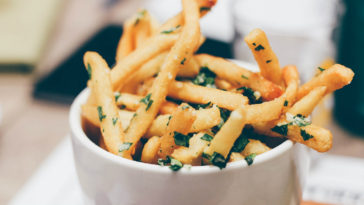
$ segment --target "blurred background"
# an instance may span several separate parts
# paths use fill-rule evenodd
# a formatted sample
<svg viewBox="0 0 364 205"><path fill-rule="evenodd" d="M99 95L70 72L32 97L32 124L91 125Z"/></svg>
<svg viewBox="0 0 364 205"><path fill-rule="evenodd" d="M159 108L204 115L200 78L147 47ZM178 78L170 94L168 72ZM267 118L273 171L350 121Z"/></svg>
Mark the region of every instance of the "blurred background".
<svg viewBox="0 0 364 205"><path fill-rule="evenodd" d="M98 51L112 67L114 63L116 47L121 34L124 20L141 8L147 8L161 23L181 10L180 0L13 0L0 0L0 204L21 204L33 195L29 191L39 182L33 177L50 165L49 156L56 156L54 150L59 151L69 131L68 124L68 110L73 99L86 85L87 75L82 62L83 53L88 50ZM329 184L336 176L328 177L320 185L309 179L304 194L304 200L335 204L364 204L364 94L363 59L364 37L364 1L358 0L221 0L210 13L201 20L201 30L208 39L199 51L227 58L234 58L254 63L254 58L242 39L256 26L264 30L282 65L296 64L301 74L301 81L305 82L317 73L320 65L333 61L342 64L353 69L356 74L352 83L333 95L326 97L312 116L314 123L328 128L334 133L334 142L332 150L327 154L312 153L313 161L311 171L316 177L328 170L340 175L342 181ZM67 185L60 183L51 185L55 191ZM66 204L78 204L70 197ZM66 170L72 163L59 168ZM62 152L71 151L65 148Z"/></svg>

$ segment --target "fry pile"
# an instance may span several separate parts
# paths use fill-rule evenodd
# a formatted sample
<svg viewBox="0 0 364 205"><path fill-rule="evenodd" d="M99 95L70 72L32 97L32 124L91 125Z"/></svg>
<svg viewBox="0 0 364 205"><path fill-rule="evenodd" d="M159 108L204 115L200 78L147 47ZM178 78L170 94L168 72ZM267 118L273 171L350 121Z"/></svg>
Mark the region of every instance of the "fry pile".
<svg viewBox="0 0 364 205"><path fill-rule="evenodd" d="M118 45L116 56L116 64L111 70L100 55L94 52L85 52L84 63L90 78L88 85L90 92L88 100L82 107L84 126L97 129L85 129L87 134L99 136L99 146L116 155L130 159L169 167L176 172L185 164L192 165L205 165L210 164L224 168L229 161L245 160L250 166L253 162L254 157L270 150L273 146L265 143L266 139L281 138L304 144L319 152L327 152L332 147L332 134L329 130L312 124L308 117L315 107L324 96L350 83L354 75L351 69L338 64L330 65L324 68L319 67L322 72L301 86L297 69L294 65L281 66L269 43L265 33L259 29L255 29L245 37L245 41L251 50L260 68L259 74L252 72L228 60L206 54L194 54L206 39L200 33L199 19L209 11L217 1L211 0L182 0L183 11L161 25L144 9L125 22L123 34Z"/></svg>

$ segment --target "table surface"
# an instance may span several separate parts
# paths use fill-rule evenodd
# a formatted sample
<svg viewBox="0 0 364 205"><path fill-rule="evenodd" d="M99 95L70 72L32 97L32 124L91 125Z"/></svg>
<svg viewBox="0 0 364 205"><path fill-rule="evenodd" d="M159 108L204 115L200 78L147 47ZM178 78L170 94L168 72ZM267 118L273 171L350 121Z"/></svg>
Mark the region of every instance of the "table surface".
<svg viewBox="0 0 364 205"><path fill-rule="evenodd" d="M78 0L68 4L63 18L58 24L50 43L47 54L39 64L35 73L29 74L7 73L0 73L0 103L2 112L0 130L0 204L6 204L16 193L46 157L69 131L68 120L68 116L69 106L42 101L33 99L31 95L34 82L39 74L48 72L48 68L52 67L60 62L71 50L75 48L94 31L103 24L106 19L96 15L92 15L95 20L91 21L85 18L80 20L82 22L93 22L83 24L82 32L78 36L74 36L75 24L70 24L72 17L78 9L74 9L86 5L95 10L96 6L91 3L83 4L83 0ZM331 121L328 127L334 134L334 142L332 150L328 153L364 158L364 138L350 134Z"/></svg>

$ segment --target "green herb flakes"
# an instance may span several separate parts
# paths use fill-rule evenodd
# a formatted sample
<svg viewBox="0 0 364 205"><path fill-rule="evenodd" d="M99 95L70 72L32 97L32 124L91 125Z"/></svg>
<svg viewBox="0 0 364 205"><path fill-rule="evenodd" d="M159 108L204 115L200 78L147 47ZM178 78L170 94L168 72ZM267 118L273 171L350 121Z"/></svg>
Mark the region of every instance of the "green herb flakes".
<svg viewBox="0 0 364 205"><path fill-rule="evenodd" d="M98 106L97 109L100 123L101 121L102 123L102 120L106 118L106 115L103 114L103 111L101 106Z"/></svg>
<svg viewBox="0 0 364 205"><path fill-rule="evenodd" d="M248 166L252 165L255 157L256 157L256 154L254 153L251 154L245 157L245 161L247 162Z"/></svg>
<svg viewBox="0 0 364 205"><path fill-rule="evenodd" d="M288 128L288 124L280 124L282 125L278 125L274 127L271 129L272 131L282 135L285 136L287 136Z"/></svg>
<svg viewBox="0 0 364 205"><path fill-rule="evenodd" d="M284 102L284 106L288 106L288 101L286 99Z"/></svg>
<svg viewBox="0 0 364 205"><path fill-rule="evenodd" d="M303 129L301 129L300 133L304 141L306 141L314 137L315 136L311 135L308 133Z"/></svg>
<svg viewBox="0 0 364 205"><path fill-rule="evenodd" d="M212 9L209 7L200 7L200 12L206 11L210 11Z"/></svg>
<svg viewBox="0 0 364 205"><path fill-rule="evenodd" d="M172 116L171 114L168 118L168 121L166 125L167 127L169 125L171 118L172 120Z"/></svg>
<svg viewBox="0 0 364 205"><path fill-rule="evenodd" d="M203 140L210 142L213 138L211 135L205 134L200 138Z"/></svg>
<svg viewBox="0 0 364 205"><path fill-rule="evenodd" d="M256 48L255 46L255 51L258 51L266 49L261 45L259 44Z"/></svg>
<svg viewBox="0 0 364 205"><path fill-rule="evenodd" d="M87 66L87 70L89 78L90 80L92 76L92 69L90 64L88 62Z"/></svg>
<svg viewBox="0 0 364 205"><path fill-rule="evenodd" d="M185 65L184 64L186 60L186 58L183 58L181 62L180 63L181 65Z"/></svg>
<svg viewBox="0 0 364 205"><path fill-rule="evenodd" d="M260 95L259 94L261 93L257 94L259 93L252 90L253 89L244 86L237 89L238 90L243 90L243 93L242 94L247 97L248 97L250 105L251 104L257 104L262 103L262 99Z"/></svg>
<svg viewBox="0 0 364 205"><path fill-rule="evenodd" d="M232 146L231 152L237 152L239 153L243 151L248 143L249 143L249 141L247 137L246 135L245 137L244 131L243 129L243 131L239 137L238 137L234 143L233 148Z"/></svg>
<svg viewBox="0 0 364 205"><path fill-rule="evenodd" d="M143 98L140 100L140 102L146 104L144 105L148 105L146 107L146 111L149 109L153 102L154 101L150 99L151 97L151 93L148 94Z"/></svg>
<svg viewBox="0 0 364 205"><path fill-rule="evenodd" d="M300 114L298 114L295 116L289 113L286 113L286 119L289 123L289 125L295 125L301 127L303 127L311 124L311 121L307 118L306 118Z"/></svg>
<svg viewBox="0 0 364 205"><path fill-rule="evenodd" d="M226 167L226 163L227 163L225 158L220 154L216 152L214 152L210 159L211 164L212 164L220 168L221 169L225 168Z"/></svg>
<svg viewBox="0 0 364 205"><path fill-rule="evenodd" d="M321 67L317 67L317 69L318 69L322 72L326 70L327 69L325 69Z"/></svg>
<svg viewBox="0 0 364 205"><path fill-rule="evenodd" d="M164 34L168 34L172 33L178 29L179 27L180 29L180 25L177 25L177 26L168 30L165 30L160 33Z"/></svg>
<svg viewBox="0 0 364 205"><path fill-rule="evenodd" d="M175 144L180 146L189 147L189 141L190 137L187 135L185 135L181 133L174 131L174 140Z"/></svg>
<svg viewBox="0 0 364 205"><path fill-rule="evenodd" d="M120 97L121 97L121 93L119 92L114 92L115 101L117 102Z"/></svg>
<svg viewBox="0 0 364 205"><path fill-rule="evenodd" d="M192 83L203 86L207 87L216 88L215 81L216 74L210 70L209 69L208 67L204 66L205 67L201 67L200 71L196 77L192 80Z"/></svg>
<svg viewBox="0 0 364 205"><path fill-rule="evenodd" d="M123 143L121 146L120 144L119 151L120 152L122 152L126 150L130 150L129 149L132 145L134 143L128 142Z"/></svg>
<svg viewBox="0 0 364 205"><path fill-rule="evenodd" d="M250 79L246 76L245 75L241 75L241 77L244 79L248 79L246 80Z"/></svg>
<svg viewBox="0 0 364 205"><path fill-rule="evenodd" d="M116 117L114 118L112 118L112 122L114 126L115 126L118 120L118 118Z"/></svg>
<svg viewBox="0 0 364 205"><path fill-rule="evenodd" d="M267 60L266 62L267 64L271 62L273 60Z"/></svg>
<svg viewBox="0 0 364 205"><path fill-rule="evenodd" d="M147 11L145 10L143 10L137 13L137 17L134 23L134 27L135 26L139 23L140 19L144 17L144 16Z"/></svg>
<svg viewBox="0 0 364 205"><path fill-rule="evenodd" d="M179 160L172 158L174 157L167 156L166 159L158 159L157 163L161 166L167 166L169 163L169 168L173 171L177 171L183 167L183 165Z"/></svg>

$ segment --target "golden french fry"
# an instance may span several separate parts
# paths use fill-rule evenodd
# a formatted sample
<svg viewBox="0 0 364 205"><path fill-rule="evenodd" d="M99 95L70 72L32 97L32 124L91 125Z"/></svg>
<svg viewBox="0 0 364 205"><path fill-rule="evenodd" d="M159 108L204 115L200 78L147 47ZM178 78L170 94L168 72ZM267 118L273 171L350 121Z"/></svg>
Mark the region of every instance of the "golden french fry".
<svg viewBox="0 0 364 205"><path fill-rule="evenodd" d="M254 153L258 155L268 151L272 149L270 148L262 142L258 140L253 139L249 139L249 143L246 145L244 149L241 153L244 157L249 156L249 155Z"/></svg>
<svg viewBox="0 0 364 205"><path fill-rule="evenodd" d="M215 137L211 140L210 145L204 149L204 153L210 156L212 156L215 152L221 155L226 159L234 143L239 136L247 122L246 119L246 112L245 105L244 107L240 107L233 111L228 119L218 132L216 133Z"/></svg>
<svg viewBox="0 0 364 205"><path fill-rule="evenodd" d="M240 94L206 87L192 84L193 83L176 81L172 82L169 88L168 96L177 99L192 103L203 104L210 102L217 105L222 108L229 109L227 110L232 110L236 109L240 105L248 103L248 98Z"/></svg>
<svg viewBox="0 0 364 205"><path fill-rule="evenodd" d="M158 153L159 157L164 159L167 156L172 154L174 149L175 149L179 146L175 144L175 137L174 139L175 132L177 132L183 134L188 134L189 130L190 130L192 125L196 118L196 114L194 109L186 104L184 103L179 106L179 107L175 113L173 113L172 117L169 122L167 128L166 132L161 137L161 142L160 149Z"/></svg>
<svg viewBox="0 0 364 205"><path fill-rule="evenodd" d="M109 69L106 62L101 56L94 52L86 52L84 56L84 63L89 73L91 73L92 88L94 91L98 105L97 109L101 126L100 125L101 134L104 139L105 145L108 151L116 155L131 159L131 156L121 150L121 149L125 144L125 136L122 127L117 107L115 102L109 75Z"/></svg>
<svg viewBox="0 0 364 205"><path fill-rule="evenodd" d="M282 112L284 104L284 102L286 99L286 94L282 95L282 96L271 101L264 102L260 104L254 104L246 106L246 121L249 123L265 122L273 120L279 118Z"/></svg>
<svg viewBox="0 0 364 205"><path fill-rule="evenodd" d="M202 155L203 151L208 145L209 142L200 138L206 133L198 133L193 136L189 141L189 147L182 147L182 146L174 150L171 156L184 164L199 165L201 164Z"/></svg>
<svg viewBox="0 0 364 205"><path fill-rule="evenodd" d="M326 87L325 86L321 86L315 88L305 96L303 97L298 101L289 109L289 113L290 113L293 115L302 114L300 115L306 116L310 115L318 103L322 100L325 95L326 91Z"/></svg>
<svg viewBox="0 0 364 205"><path fill-rule="evenodd" d="M283 68L283 73L282 71L284 81L287 87L286 92L285 90L286 96L286 98L285 107L288 108L290 107L295 103L298 90L299 82L300 82L299 77L299 75L296 66L292 65L288 65Z"/></svg>
<svg viewBox="0 0 364 205"><path fill-rule="evenodd" d="M251 50L255 58L255 59L259 66L262 76L278 85L282 85L283 83L282 78L282 74L278 59L272 49L270 45L266 35L263 30L259 29L253 29L244 39L246 43Z"/></svg>
<svg viewBox="0 0 364 205"><path fill-rule="evenodd" d="M214 106L213 107L205 109L196 110L196 118L192 125L190 131L189 129L189 133L193 133L201 131L212 128L220 123L220 112L218 108L219 107ZM145 137L160 136L162 136L165 132L166 134L167 126L172 116L170 115L159 115L153 122L149 129L148 130L145 135Z"/></svg>
<svg viewBox="0 0 364 205"><path fill-rule="evenodd" d="M225 80L218 78L215 79L215 84L217 88L224 90L229 90L234 89L234 86L232 84Z"/></svg>
<svg viewBox="0 0 364 205"><path fill-rule="evenodd" d="M321 86L325 86L327 87L326 94L332 92L345 86L346 85L350 84L354 76L354 72L351 69L339 64L335 64L310 80L300 87L299 89L297 98L300 99L307 94L316 87Z"/></svg>
<svg viewBox="0 0 364 205"><path fill-rule="evenodd" d="M179 36L178 34L170 34L166 35L158 34L149 39L148 43L146 45L136 49L127 56L123 58L119 61L117 63L111 71L111 79L114 90L119 90L123 87L124 83L129 76L134 72L144 63L159 53L164 51L170 49L174 44Z"/></svg>
<svg viewBox="0 0 364 205"><path fill-rule="evenodd" d="M217 57L205 54L195 55L196 60L199 62L200 66L206 66L220 78L229 82L236 86L245 86L249 87L255 91L259 91L265 100L271 100L281 95L283 91L281 87L265 79L261 76L246 69L239 66L232 62L219 57Z"/></svg>
<svg viewBox="0 0 364 205"><path fill-rule="evenodd" d="M141 105L137 110L136 115L131 122L126 134L126 140L133 142L137 142L145 134L158 112L168 93L168 88L174 80L182 60L190 58L192 55L193 50L199 42L200 31L199 28L199 12L197 4L194 0L183 0L182 3L183 7L184 19L185 24L179 38L178 39L165 60L162 66L161 70L153 84L152 91L149 96L148 100L145 100L146 103Z"/></svg>
<svg viewBox="0 0 364 205"><path fill-rule="evenodd" d="M156 136L154 136L150 138L144 146L141 157L141 161L147 163L156 164L158 159L158 153L161 143L160 137Z"/></svg>
<svg viewBox="0 0 364 205"><path fill-rule="evenodd" d="M127 20L126 20L123 27L123 33L120 39L117 47L116 56L116 61L120 61L121 59L125 57L129 54L134 50L134 46L133 44L134 40L133 31L133 22L134 18L132 18Z"/></svg>

